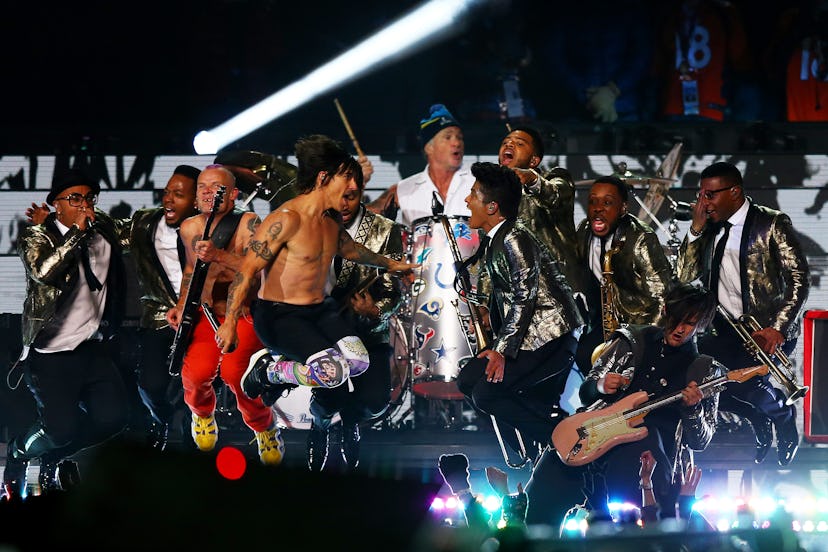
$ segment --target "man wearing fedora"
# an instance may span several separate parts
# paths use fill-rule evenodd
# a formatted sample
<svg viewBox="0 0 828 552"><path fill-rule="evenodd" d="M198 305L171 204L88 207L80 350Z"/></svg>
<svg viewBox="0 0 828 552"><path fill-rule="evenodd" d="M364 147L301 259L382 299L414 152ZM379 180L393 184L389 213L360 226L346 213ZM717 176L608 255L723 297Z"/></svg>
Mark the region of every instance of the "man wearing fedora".
<svg viewBox="0 0 828 552"><path fill-rule="evenodd" d="M95 208L100 190L99 184L80 171L73 169L55 178L46 201L56 209L42 224L29 226L22 235L19 249L27 277L27 293L22 314L23 352L17 366L22 366L22 375L37 404L38 419L29 429L9 442L3 483L6 499L25 498L27 466L32 459L39 459L41 489L47 493L77 479L77 465L63 460L80 450L102 442L120 432L126 425L128 404L124 384L108 350L108 340L119 326L123 305L124 272L121 254L123 231L110 217Z"/></svg>

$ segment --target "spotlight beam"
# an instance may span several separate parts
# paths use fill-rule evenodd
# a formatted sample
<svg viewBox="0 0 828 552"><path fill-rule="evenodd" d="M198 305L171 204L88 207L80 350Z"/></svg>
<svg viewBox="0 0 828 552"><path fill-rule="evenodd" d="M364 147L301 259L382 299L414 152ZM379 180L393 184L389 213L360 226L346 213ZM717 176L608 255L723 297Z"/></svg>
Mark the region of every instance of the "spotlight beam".
<svg viewBox="0 0 828 552"><path fill-rule="evenodd" d="M194 138L193 145L197 154L215 154L221 148L271 122L277 118L335 87L345 84L392 61L401 59L439 38L458 31L460 18L475 5L485 3L487 0L430 0L340 55L298 80L212 129L200 131Z"/></svg>

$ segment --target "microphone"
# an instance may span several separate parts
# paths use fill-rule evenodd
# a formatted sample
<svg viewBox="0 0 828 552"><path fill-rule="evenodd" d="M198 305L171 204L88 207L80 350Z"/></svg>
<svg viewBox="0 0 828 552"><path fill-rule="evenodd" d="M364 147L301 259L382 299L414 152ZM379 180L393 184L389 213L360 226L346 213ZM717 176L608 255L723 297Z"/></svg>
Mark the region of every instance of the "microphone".
<svg viewBox="0 0 828 552"><path fill-rule="evenodd" d="M436 216L442 214L444 210L444 207L437 193L438 192L433 192L432 196L431 209L433 216Z"/></svg>

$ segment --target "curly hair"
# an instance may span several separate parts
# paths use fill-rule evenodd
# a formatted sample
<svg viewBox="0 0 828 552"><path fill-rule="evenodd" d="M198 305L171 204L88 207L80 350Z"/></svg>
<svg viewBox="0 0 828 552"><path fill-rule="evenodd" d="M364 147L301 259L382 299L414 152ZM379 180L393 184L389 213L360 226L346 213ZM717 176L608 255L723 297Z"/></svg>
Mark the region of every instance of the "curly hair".
<svg viewBox="0 0 828 552"><path fill-rule="evenodd" d="M476 162L471 167L471 171L479 184L479 188L485 200L496 202L501 213L508 219L513 219L517 217L518 209L522 194L522 185L517 175L510 168L487 162Z"/></svg>
<svg viewBox="0 0 828 552"><path fill-rule="evenodd" d="M364 184L362 170L357 160L350 156L338 142L324 135L311 135L299 139L295 145L295 153L298 163L296 186L300 193L307 193L313 190L319 172L325 172L328 176L341 175L352 176L361 190Z"/></svg>

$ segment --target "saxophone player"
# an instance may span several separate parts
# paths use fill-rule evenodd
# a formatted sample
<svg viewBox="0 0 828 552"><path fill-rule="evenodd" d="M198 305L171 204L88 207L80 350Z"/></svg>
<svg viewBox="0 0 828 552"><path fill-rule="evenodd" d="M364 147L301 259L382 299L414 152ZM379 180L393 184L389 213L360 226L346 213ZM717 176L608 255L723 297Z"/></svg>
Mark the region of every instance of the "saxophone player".
<svg viewBox="0 0 828 552"><path fill-rule="evenodd" d="M672 268L655 233L650 227L627 210L629 192L626 182L615 176L607 176L596 179L590 189L586 219L579 226L577 232L577 247L579 262L588 269L587 281L585 286L589 313L589 330L580 338L576 361L583 374L588 374L592 366L591 358L596 346L604 342L607 335L623 324L650 325L659 323L664 309L664 297L675 281Z"/></svg>
<svg viewBox="0 0 828 552"><path fill-rule="evenodd" d="M770 356L779 348L787 355L793 351L800 331L800 323L809 290L808 266L798 238L787 214L756 204L744 194L743 179L739 169L730 163L716 162L701 172L700 189L694 208L692 224L680 248L676 274L681 281L689 282L699 278L716 296L719 304L734 316L752 315L761 327L752 332L753 341ZM749 419L756 435L755 462L761 463L768 452L772 439L772 424L776 428L778 463L784 467L791 462L798 448L799 437L796 425L796 411L794 405L787 405L784 393L770 383L768 375L736 386L729 385L720 398L720 409L732 412ZM713 325L716 332L705 335L699 342L699 351L713 356L731 370L756 364L756 359L748 354L741 339L718 314Z"/></svg>

